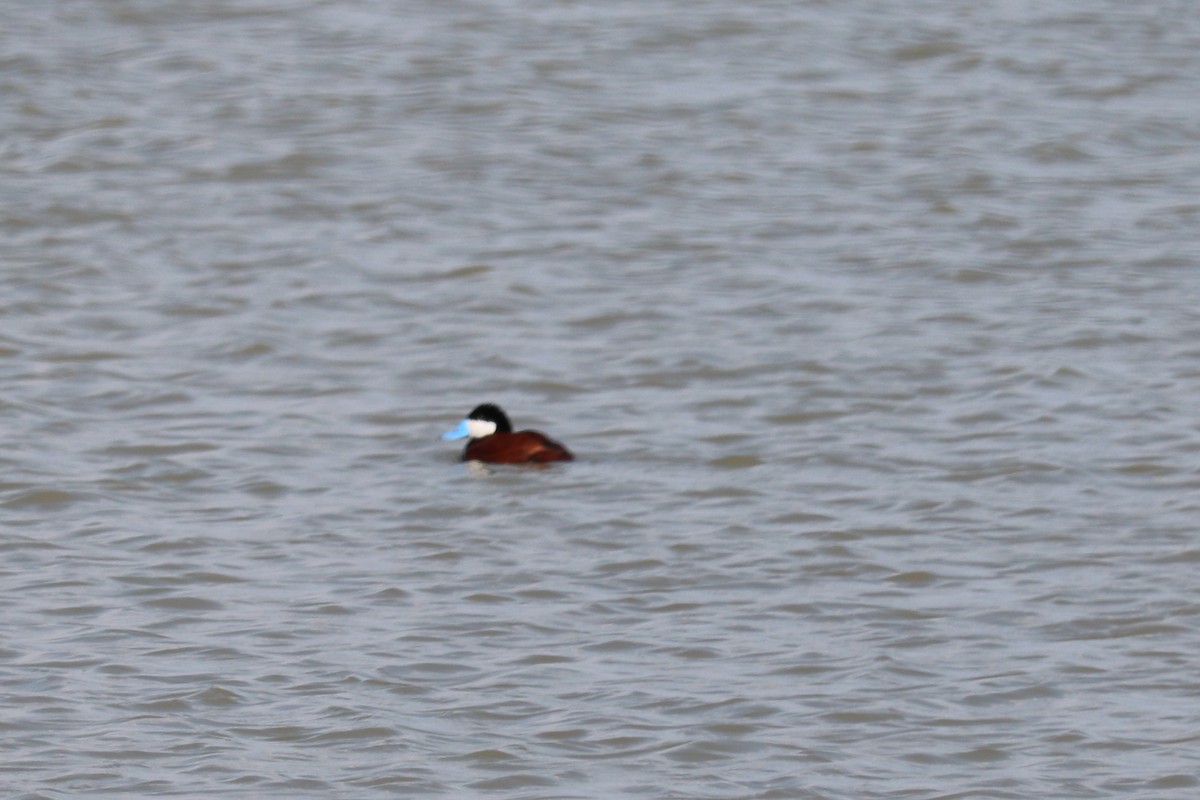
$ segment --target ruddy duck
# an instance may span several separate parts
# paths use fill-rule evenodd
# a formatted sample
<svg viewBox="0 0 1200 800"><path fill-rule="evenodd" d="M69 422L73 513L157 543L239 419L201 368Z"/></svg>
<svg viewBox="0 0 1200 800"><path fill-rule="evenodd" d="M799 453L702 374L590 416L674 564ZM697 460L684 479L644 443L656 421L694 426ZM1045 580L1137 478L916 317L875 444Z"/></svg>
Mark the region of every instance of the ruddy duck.
<svg viewBox="0 0 1200 800"><path fill-rule="evenodd" d="M462 453L462 460L501 464L542 463L573 460L573 455L562 445L537 431L529 430L514 432L507 416L497 405L487 403L477 407L452 430L442 435L443 440L452 440L468 437L468 442Z"/></svg>

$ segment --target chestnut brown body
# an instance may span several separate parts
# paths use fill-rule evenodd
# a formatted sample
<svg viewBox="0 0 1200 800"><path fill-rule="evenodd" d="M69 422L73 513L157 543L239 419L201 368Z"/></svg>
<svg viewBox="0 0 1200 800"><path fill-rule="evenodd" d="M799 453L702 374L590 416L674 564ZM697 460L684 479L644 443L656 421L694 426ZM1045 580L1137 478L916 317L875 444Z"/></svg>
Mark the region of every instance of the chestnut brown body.
<svg viewBox="0 0 1200 800"><path fill-rule="evenodd" d="M528 430L510 433L498 432L482 438L473 440L463 449L462 460L501 464L542 463L573 460L573 455L562 445L538 431Z"/></svg>

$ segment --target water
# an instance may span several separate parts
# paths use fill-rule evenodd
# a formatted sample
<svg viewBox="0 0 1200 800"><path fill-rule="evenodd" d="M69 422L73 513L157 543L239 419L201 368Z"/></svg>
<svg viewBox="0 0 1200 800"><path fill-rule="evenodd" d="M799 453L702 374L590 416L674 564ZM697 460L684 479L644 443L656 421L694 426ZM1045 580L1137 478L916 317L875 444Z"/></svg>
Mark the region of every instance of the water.
<svg viewBox="0 0 1200 800"><path fill-rule="evenodd" d="M1196 792L1200 473L1200 275L1197 265L1200 22L1179 3L637 3L633 2L219 2L24 3L9 9L0 41L3 141L2 377L0 784L6 796L672 798L1191 798ZM488 399L568 444L581 460L548 470L472 470L436 435Z"/></svg>

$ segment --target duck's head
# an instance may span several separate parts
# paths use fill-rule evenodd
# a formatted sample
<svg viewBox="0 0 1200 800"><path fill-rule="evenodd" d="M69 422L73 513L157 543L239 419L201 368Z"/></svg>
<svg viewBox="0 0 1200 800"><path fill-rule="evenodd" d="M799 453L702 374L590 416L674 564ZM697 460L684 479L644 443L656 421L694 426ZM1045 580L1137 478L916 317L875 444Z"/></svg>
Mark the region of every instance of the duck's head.
<svg viewBox="0 0 1200 800"><path fill-rule="evenodd" d="M477 407L453 429L443 434L441 438L445 440L451 440L460 439L465 437L471 440L479 439L497 433L512 433L511 424L506 414L498 405L487 403Z"/></svg>

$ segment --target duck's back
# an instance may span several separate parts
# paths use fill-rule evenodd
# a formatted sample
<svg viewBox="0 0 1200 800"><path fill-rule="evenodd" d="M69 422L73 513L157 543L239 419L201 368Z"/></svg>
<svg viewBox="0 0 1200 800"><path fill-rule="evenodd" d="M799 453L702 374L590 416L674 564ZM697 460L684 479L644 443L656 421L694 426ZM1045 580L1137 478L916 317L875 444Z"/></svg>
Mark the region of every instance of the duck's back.
<svg viewBox="0 0 1200 800"><path fill-rule="evenodd" d="M490 463L508 464L527 463L547 463L559 461L573 461L573 455L562 445L537 431L529 430L513 433L498 433L470 442L463 452L463 461L475 460Z"/></svg>

